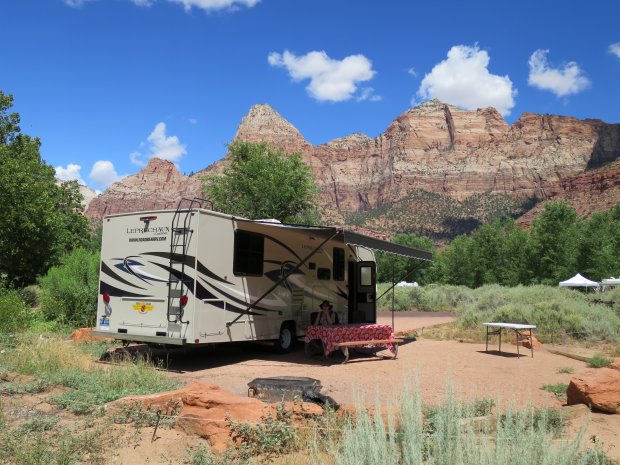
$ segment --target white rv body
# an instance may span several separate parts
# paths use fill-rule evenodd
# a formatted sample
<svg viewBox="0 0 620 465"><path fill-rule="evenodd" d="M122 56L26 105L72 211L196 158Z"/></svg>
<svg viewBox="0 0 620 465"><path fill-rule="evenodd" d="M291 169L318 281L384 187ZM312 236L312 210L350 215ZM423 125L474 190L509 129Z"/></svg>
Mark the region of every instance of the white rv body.
<svg viewBox="0 0 620 465"><path fill-rule="evenodd" d="M239 341L278 340L287 327L294 337L303 336L313 313L319 311L320 301L330 300L340 322L376 322L375 291L375 258L371 248L346 243L335 228L303 227L268 221L255 221L238 218L204 209L195 208L184 210L165 210L111 215L103 219L101 262L96 334L123 340L176 345L221 343ZM186 295L186 304L181 303L181 295Z"/></svg>

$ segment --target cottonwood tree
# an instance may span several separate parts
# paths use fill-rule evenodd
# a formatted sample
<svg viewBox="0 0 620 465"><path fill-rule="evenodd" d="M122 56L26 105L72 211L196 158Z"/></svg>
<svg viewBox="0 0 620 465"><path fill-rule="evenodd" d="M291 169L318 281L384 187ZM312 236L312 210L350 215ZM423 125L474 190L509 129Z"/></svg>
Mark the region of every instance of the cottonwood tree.
<svg viewBox="0 0 620 465"><path fill-rule="evenodd" d="M43 161L39 152L40 140L21 133L19 113L9 113L13 103L13 96L0 91L0 273L0 277L6 284L19 287L32 283L51 266L57 264L62 255L77 246L85 244L89 231L87 219L82 215L81 196L76 182L57 183L54 168Z"/></svg>
<svg viewBox="0 0 620 465"><path fill-rule="evenodd" d="M257 143L237 142L229 146L230 156L228 164L220 175L211 175L204 178L204 189L206 197L214 203L214 209L228 214L242 216L251 219L261 219L273 218L283 222L313 224L319 219L316 207L318 189L312 172L298 153L286 154L280 150L269 147L266 143Z"/></svg>

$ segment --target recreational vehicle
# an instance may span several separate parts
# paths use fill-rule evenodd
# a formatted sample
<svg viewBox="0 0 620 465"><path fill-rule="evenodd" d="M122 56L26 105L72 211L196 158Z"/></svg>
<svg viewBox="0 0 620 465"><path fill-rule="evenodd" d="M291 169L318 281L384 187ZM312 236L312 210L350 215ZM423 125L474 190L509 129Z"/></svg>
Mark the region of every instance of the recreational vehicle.
<svg viewBox="0 0 620 465"><path fill-rule="evenodd" d="M103 225L96 335L111 337L119 340L171 345L207 344L240 341L273 340L278 349L286 352L311 323L311 314L319 310L320 301L330 300L341 323L376 322L375 259L373 249L404 255L422 260L431 260L431 254L337 228L290 225L271 220L248 220L197 207L191 202L188 207L175 209L110 215L103 219Z"/></svg>

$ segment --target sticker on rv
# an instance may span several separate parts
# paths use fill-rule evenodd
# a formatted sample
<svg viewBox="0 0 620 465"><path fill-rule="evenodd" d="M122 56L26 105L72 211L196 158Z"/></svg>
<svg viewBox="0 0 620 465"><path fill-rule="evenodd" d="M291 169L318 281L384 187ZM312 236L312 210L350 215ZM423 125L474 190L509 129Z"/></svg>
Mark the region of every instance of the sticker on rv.
<svg viewBox="0 0 620 465"><path fill-rule="evenodd" d="M133 309L141 313L145 313L150 311L153 310L154 306L149 302L137 302L132 305Z"/></svg>

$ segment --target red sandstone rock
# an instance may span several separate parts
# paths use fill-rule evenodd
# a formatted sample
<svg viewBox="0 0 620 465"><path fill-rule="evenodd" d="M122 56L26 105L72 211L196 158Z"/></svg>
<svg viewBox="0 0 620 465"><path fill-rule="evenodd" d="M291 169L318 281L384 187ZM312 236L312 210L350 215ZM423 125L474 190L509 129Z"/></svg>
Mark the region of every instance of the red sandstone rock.
<svg viewBox="0 0 620 465"><path fill-rule="evenodd" d="M530 339L529 335L527 336L523 336L517 341L512 341L513 345L519 345L529 349L533 347L535 348L539 348L543 346L533 334L532 336L532 340L530 343Z"/></svg>
<svg viewBox="0 0 620 465"><path fill-rule="evenodd" d="M86 216L98 222L106 215L118 213L159 209L174 209L182 197L188 198L203 197L200 177L191 177L181 174L173 163L169 161L154 158L149 161L147 166L136 174L125 178L111 185L108 189L91 201L85 213Z"/></svg>
<svg viewBox="0 0 620 465"><path fill-rule="evenodd" d="M91 331L95 328L79 328L72 332L70 336L69 335L69 340L73 341L74 343L79 344L87 342L112 342L113 339L96 336L91 335Z"/></svg>
<svg viewBox="0 0 620 465"><path fill-rule="evenodd" d="M610 413L620 413L620 371L608 368L601 368L585 370L573 376L567 390L567 405L584 404L588 405L595 409Z"/></svg>
<svg viewBox="0 0 620 465"><path fill-rule="evenodd" d="M178 404L178 416L174 426L187 433L199 436L208 440L216 452L223 452L233 441L228 420L244 423L255 424L260 422L265 418L276 417L276 407L272 404L268 404L256 399L237 395L222 389L217 385L194 380L190 385L178 390L143 396L130 396L108 404L108 411L115 412L121 405L132 404L139 401L144 407L164 409L173 404ZM285 404L285 408L292 410L294 420L301 421L310 416L323 414L323 410L319 405L303 402Z"/></svg>

